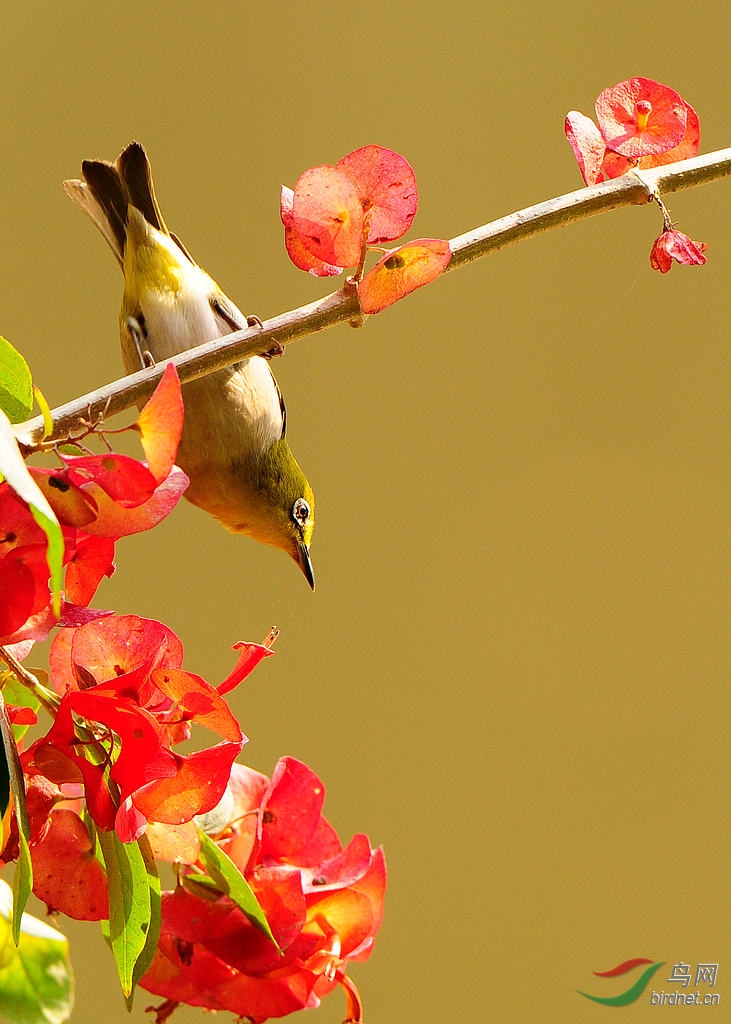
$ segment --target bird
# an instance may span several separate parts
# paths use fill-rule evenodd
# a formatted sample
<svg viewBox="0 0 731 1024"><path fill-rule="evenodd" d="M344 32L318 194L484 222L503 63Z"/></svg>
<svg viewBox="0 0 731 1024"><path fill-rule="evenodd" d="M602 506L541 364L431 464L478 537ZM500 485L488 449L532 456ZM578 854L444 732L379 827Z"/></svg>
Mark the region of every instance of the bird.
<svg viewBox="0 0 731 1024"><path fill-rule="evenodd" d="M315 586L310 550L314 521L314 494L287 441L285 403L266 356L255 356L183 385L184 425L176 462L191 480L185 496L234 533L241 533L288 553L299 566L313 591ZM177 236L168 230L157 202L149 160L142 144L133 140L114 161L95 159L82 161L82 178L63 181L65 192L96 224L116 257L125 279L119 322L122 353L126 372L130 373L227 334L261 322L255 317L246 317L192 257Z"/></svg>

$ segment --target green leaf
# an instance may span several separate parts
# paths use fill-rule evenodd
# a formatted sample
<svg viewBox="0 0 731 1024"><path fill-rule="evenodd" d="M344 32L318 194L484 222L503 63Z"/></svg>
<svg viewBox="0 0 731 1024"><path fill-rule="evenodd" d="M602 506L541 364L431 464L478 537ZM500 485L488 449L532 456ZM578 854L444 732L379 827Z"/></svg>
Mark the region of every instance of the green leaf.
<svg viewBox="0 0 731 1024"><path fill-rule="evenodd" d="M109 938L124 996L128 1001L136 983L136 964L149 952L148 943L154 919L153 906L154 899L151 891L147 863L138 842L121 843L115 832L98 831L98 838L101 847L108 879L109 909Z"/></svg>
<svg viewBox="0 0 731 1024"><path fill-rule="evenodd" d="M46 498L35 483L22 459L12 427L6 415L0 409L0 471L14 491L29 507L35 521L46 534L48 541L47 560L51 576L52 592L54 600L54 611L59 614L62 577L62 563L64 548L63 538L60 525Z"/></svg>
<svg viewBox="0 0 731 1024"><path fill-rule="evenodd" d="M6 703L19 707L28 708L37 713L41 706L39 698L26 686L19 681L13 672L0 673L0 683ZM12 728L16 741L20 740L31 726L15 723ZM48 674L42 669L32 669L33 673L42 685L48 687Z"/></svg>
<svg viewBox="0 0 731 1024"><path fill-rule="evenodd" d="M16 946L19 941L21 918L32 888L33 873L28 841L30 833L30 828L26 809L24 780L15 740L8 716L3 693L0 691L0 738L2 747L4 767L7 772L7 798L12 794L19 835L19 855L13 875L13 889L12 933ZM6 801L3 813L7 807Z"/></svg>
<svg viewBox="0 0 731 1024"><path fill-rule="evenodd" d="M28 840L22 828L19 831L19 857L14 869L12 890L13 898L12 931L13 940L18 946L24 917L24 910L32 890L33 878L33 872Z"/></svg>
<svg viewBox="0 0 731 1024"><path fill-rule="evenodd" d="M0 1020L5 1024L62 1024L70 1018L73 1005L73 976L69 959L67 939L54 928L24 913L20 924L20 942L17 948L13 943L10 924L12 899L9 888L5 882L0 881Z"/></svg>
<svg viewBox="0 0 731 1024"><path fill-rule="evenodd" d="M52 434L53 428L53 422L50 407L44 395L36 385L33 385L33 392L37 404L41 412L44 424L43 439L47 438Z"/></svg>
<svg viewBox="0 0 731 1024"><path fill-rule="evenodd" d="M228 896L242 911L251 922L276 945L276 941L263 911L251 888L238 868L225 852L218 847L205 832L199 829L200 847L199 859L221 892Z"/></svg>
<svg viewBox="0 0 731 1024"><path fill-rule="evenodd" d="M12 731L5 707L2 693L0 693L0 733L2 740L0 747L0 817L4 817L6 811L10 802L10 761L7 750L6 734L12 736Z"/></svg>
<svg viewBox="0 0 731 1024"><path fill-rule="evenodd" d="M26 361L6 339L0 337L0 409L5 412L11 422L20 422L28 418L33 408L32 376Z"/></svg>
<svg viewBox="0 0 731 1024"><path fill-rule="evenodd" d="M29 833L24 797L24 778L18 755L16 739L7 711L5 698L9 695L15 677L9 674L9 678L0 692L0 770L2 774L0 783L8 782L6 788L4 784L0 793L2 804L0 811L0 816L4 814L9 803L11 790L18 793L19 799L16 803L16 812L27 837Z"/></svg>
<svg viewBox="0 0 731 1024"><path fill-rule="evenodd" d="M147 933L145 945L135 964L132 981L133 985L132 992L126 1001L128 1010L132 1010L132 1000L135 987L152 963L156 951L160 933L161 923L161 885L153 852L149 840L146 835L142 835L138 841L138 845L146 868L148 888L150 899L150 923Z"/></svg>

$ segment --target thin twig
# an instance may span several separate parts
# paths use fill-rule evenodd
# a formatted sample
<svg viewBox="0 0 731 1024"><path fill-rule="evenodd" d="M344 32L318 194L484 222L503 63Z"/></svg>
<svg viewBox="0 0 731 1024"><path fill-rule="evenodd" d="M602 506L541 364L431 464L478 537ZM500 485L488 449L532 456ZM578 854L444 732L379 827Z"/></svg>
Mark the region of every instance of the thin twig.
<svg viewBox="0 0 731 1024"><path fill-rule="evenodd" d="M41 684L37 677L20 663L6 646L0 646L0 658L14 674L20 683L36 696L41 704L54 718L60 703L60 697Z"/></svg>
<svg viewBox="0 0 731 1024"><path fill-rule="evenodd" d="M363 318L354 288L346 284L344 288L321 299L265 321L263 325L227 335L116 381L53 410L53 440L66 438L83 417L94 422L102 415L110 416L145 401L154 390L168 362L173 361L183 382L203 376L254 355L264 355L278 345L285 346L297 340L344 322L359 324ZM731 152L730 148L650 170L643 170L641 179L632 173L540 203L453 238L450 243L453 255L447 270L452 270L515 243L556 228L628 205L646 204L656 195L676 192L731 175ZM43 428L42 417L36 417L14 428L21 447L29 451L41 439Z"/></svg>

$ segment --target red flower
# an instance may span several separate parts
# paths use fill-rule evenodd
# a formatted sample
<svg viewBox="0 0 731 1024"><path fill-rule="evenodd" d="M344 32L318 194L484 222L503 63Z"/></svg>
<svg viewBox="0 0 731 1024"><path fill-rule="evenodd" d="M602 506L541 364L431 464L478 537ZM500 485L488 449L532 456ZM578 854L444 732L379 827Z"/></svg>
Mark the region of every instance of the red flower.
<svg viewBox="0 0 731 1024"><path fill-rule="evenodd" d="M270 781L242 765L234 765L229 792L232 798L229 823L216 841L244 874L265 912L279 949L259 931L227 897L203 900L185 882L196 874L184 876L180 887L163 895L162 933L154 962L141 982L143 987L172 1001L231 1011L256 1023L319 1004L320 999L340 983L347 993L349 1019L361 1020L360 999L346 972L348 961L368 958L381 923L386 878L383 851L372 849L366 836L356 836L345 850L321 812L325 788L311 770L291 757L280 760Z"/></svg>
<svg viewBox="0 0 731 1024"><path fill-rule="evenodd" d="M683 233L670 228L664 229L661 235L655 240L650 256L650 262L652 269L658 270L662 273L667 273L671 268L673 259L679 264L694 265L703 265L706 261L705 252L707 248L707 244L703 242L695 242Z"/></svg>
<svg viewBox="0 0 731 1024"><path fill-rule="evenodd" d="M47 562L47 541L44 533L35 522L28 506L18 498L5 481L0 486L0 643L9 644L24 639L44 639L57 620L53 612L49 584L49 570ZM114 570L113 555L113 541L90 536L70 526L63 526L65 578L65 590L61 621L65 621L76 612L78 606L87 606L102 577L111 575Z"/></svg>
<svg viewBox="0 0 731 1024"><path fill-rule="evenodd" d="M684 102L677 92L653 80L638 77L624 81L613 87L604 90L597 99L595 107L599 127L609 149L630 159L638 159L644 156L666 152L679 144L685 133L687 116Z"/></svg>
<svg viewBox="0 0 731 1024"><path fill-rule="evenodd" d="M152 397L141 413L134 427L140 434L148 465L126 456L109 452L102 455L63 456L64 467L57 469L30 467L31 476L47 499L63 529L65 578L60 620L54 612L50 591L46 536L35 521L28 506L18 498L6 482L0 483L0 643L9 644L28 639L43 640L55 624L79 624L79 609L88 606L102 578L114 572L114 542L122 536L151 528L171 511L187 486L188 479L173 463L182 428L182 401L177 373L171 363ZM105 613L86 612L84 618Z"/></svg>
<svg viewBox="0 0 731 1024"><path fill-rule="evenodd" d="M224 793L232 764L245 741L237 722L218 690L206 681L182 669L182 645L173 632L160 623L135 616L110 616L59 633L52 644L50 659L52 685L63 695L52 729L23 755L24 766L60 784L82 782L90 815L101 829L115 830L124 843L136 838L144 831L148 820L178 825L214 808ZM194 722L224 738L214 746L185 755L174 752L171 747L188 738ZM79 717L90 723L84 733L79 733L76 722Z"/></svg>
<svg viewBox="0 0 731 1024"><path fill-rule="evenodd" d="M411 227L418 207L418 192L413 169L399 153L371 144L348 154L335 165L322 165L305 171L296 182L294 190L281 187L280 215L285 228L285 243L289 255L296 266L316 276L336 275L345 267L358 267L355 279L361 278L367 252L379 243L392 241L400 237ZM448 242L437 239L420 239L390 252L366 275L361 284L361 303L364 313L375 313L436 278L450 261L451 255Z"/></svg>
<svg viewBox="0 0 731 1024"><path fill-rule="evenodd" d="M570 111L565 120L565 133L579 165L585 184L589 185L622 175L634 166L648 168L688 158L697 154L700 136L699 119L694 109L672 89L653 80L639 77L621 82L601 93L596 102L597 125L589 118L577 111Z"/></svg>
<svg viewBox="0 0 731 1024"><path fill-rule="evenodd" d="M26 779L26 808L30 829L29 845L33 871L33 893L47 905L49 912L61 912L76 920L101 920L108 917L107 881L104 869L96 858L89 833L79 814L72 808L59 788L42 776L36 775ZM2 855L2 863L16 860L19 854L17 820L13 817L9 837ZM66 806L56 806L64 801Z"/></svg>

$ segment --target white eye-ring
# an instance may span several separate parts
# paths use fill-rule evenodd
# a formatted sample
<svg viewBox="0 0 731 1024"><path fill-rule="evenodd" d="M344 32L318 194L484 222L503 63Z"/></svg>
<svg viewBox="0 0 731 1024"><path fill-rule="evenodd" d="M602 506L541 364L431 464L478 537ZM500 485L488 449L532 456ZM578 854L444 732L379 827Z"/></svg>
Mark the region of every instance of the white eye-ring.
<svg viewBox="0 0 731 1024"><path fill-rule="evenodd" d="M303 498L301 497L296 500L292 509L292 514L294 521L303 526L307 523L311 515L311 509L309 503Z"/></svg>

